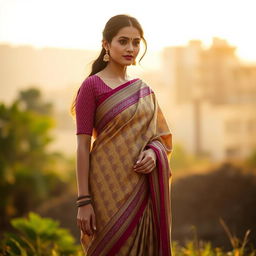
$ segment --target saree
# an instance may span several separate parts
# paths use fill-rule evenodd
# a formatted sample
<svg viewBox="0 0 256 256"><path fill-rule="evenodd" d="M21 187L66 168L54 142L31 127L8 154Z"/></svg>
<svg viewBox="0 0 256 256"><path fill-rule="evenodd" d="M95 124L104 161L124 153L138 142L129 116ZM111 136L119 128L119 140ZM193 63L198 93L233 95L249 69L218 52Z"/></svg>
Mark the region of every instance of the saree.
<svg viewBox="0 0 256 256"><path fill-rule="evenodd" d="M110 256L114 255L125 256L171 256L171 224L172 220L171 213L170 188L172 175L169 161L172 150L172 135L153 91L143 80L139 79L131 83L128 83L119 90L110 95L106 96L96 109L93 132L94 140L90 151L89 188L93 201L97 229L91 237L81 232L80 241L86 256ZM156 166L151 173L145 174L134 172L133 167L140 153L149 148L153 149L156 155Z"/></svg>

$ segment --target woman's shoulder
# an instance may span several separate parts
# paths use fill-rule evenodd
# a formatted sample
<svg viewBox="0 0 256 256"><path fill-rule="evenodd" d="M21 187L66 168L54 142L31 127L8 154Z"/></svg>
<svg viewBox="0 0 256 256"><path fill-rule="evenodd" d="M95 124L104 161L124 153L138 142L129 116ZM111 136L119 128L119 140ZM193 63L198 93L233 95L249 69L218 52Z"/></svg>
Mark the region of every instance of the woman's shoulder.
<svg viewBox="0 0 256 256"><path fill-rule="evenodd" d="M94 75L92 75L87 77L83 80L82 85L83 86L84 86L88 87L89 85L89 87L94 85L96 80Z"/></svg>
<svg viewBox="0 0 256 256"><path fill-rule="evenodd" d="M84 79L80 85L78 92L83 94L84 95L93 95L91 96L95 95L95 86L96 80L95 82L95 78L92 74L92 76L89 76Z"/></svg>
<svg viewBox="0 0 256 256"><path fill-rule="evenodd" d="M85 91L88 91L89 90L93 92L94 94L95 88L97 85L97 80L95 76L96 75L92 75L87 77L82 81L80 88L81 89Z"/></svg>
<svg viewBox="0 0 256 256"><path fill-rule="evenodd" d="M141 78L138 78L145 87L149 89L151 93L155 93L153 88L149 82Z"/></svg>

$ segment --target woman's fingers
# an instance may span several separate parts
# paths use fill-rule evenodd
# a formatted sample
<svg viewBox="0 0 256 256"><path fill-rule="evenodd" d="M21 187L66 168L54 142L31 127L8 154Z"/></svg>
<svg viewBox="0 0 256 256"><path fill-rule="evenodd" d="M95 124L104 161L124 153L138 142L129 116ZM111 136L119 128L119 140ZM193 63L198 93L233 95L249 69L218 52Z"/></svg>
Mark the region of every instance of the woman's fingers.
<svg viewBox="0 0 256 256"><path fill-rule="evenodd" d="M152 172L155 168L156 167L154 163L146 172L145 170L145 173L149 173Z"/></svg>
<svg viewBox="0 0 256 256"><path fill-rule="evenodd" d="M149 162L149 161L145 163L144 164L139 166L135 168L135 171L142 171L146 169L152 165L152 162Z"/></svg>
<svg viewBox="0 0 256 256"><path fill-rule="evenodd" d="M92 214L91 217L91 223L92 227L91 227L95 232L96 230L96 221L95 214Z"/></svg>
<svg viewBox="0 0 256 256"><path fill-rule="evenodd" d="M145 156L145 152L143 151L142 151L139 156L135 165L140 163Z"/></svg>
<svg viewBox="0 0 256 256"><path fill-rule="evenodd" d="M90 227L89 221L84 219L78 219L77 222L78 222L78 226L83 233L89 235L93 234L92 233L92 231Z"/></svg>
<svg viewBox="0 0 256 256"><path fill-rule="evenodd" d="M153 162L149 162L147 163L146 163L142 166L135 169L136 172L144 173L148 173L152 171L155 167L155 163Z"/></svg>
<svg viewBox="0 0 256 256"><path fill-rule="evenodd" d="M153 171L156 167L154 163L151 168L144 173L149 173Z"/></svg>
<svg viewBox="0 0 256 256"><path fill-rule="evenodd" d="M134 168L137 172L137 170L141 170L146 168L150 165L155 164L155 161L150 157L145 157L142 161L134 166Z"/></svg>
<svg viewBox="0 0 256 256"><path fill-rule="evenodd" d="M85 220L84 223L85 228L86 232L88 235L92 235L92 231L90 225L90 221L89 220Z"/></svg>
<svg viewBox="0 0 256 256"><path fill-rule="evenodd" d="M83 221L79 219L77 219L78 226L83 233L85 234L85 231L83 225Z"/></svg>
<svg viewBox="0 0 256 256"><path fill-rule="evenodd" d="M85 223L85 221L83 218L81 221L80 219L81 225L81 229L85 235L86 234L87 234Z"/></svg>
<svg viewBox="0 0 256 256"><path fill-rule="evenodd" d="M91 205L87 205L78 209L77 222L77 224L81 231L85 234L89 235L89 236L93 234L96 229L96 220L94 211Z"/></svg>

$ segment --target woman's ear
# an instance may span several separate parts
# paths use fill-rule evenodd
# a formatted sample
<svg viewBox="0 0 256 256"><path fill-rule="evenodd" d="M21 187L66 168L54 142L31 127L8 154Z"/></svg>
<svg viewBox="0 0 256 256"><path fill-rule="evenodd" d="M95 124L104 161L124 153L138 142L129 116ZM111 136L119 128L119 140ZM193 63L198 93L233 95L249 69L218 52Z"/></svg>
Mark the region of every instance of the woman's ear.
<svg viewBox="0 0 256 256"><path fill-rule="evenodd" d="M104 39L102 41L102 46L105 50L109 50L109 46L108 42Z"/></svg>

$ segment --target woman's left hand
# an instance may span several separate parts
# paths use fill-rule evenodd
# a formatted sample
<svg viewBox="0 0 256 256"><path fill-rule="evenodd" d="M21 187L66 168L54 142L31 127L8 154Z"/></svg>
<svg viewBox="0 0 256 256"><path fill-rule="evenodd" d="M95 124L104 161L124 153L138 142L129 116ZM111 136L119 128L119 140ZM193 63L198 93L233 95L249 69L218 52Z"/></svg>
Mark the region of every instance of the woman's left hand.
<svg viewBox="0 0 256 256"><path fill-rule="evenodd" d="M156 166L156 155L153 149L150 148L150 149L145 150L141 152L135 165L134 166L134 171L145 174L150 173Z"/></svg>

